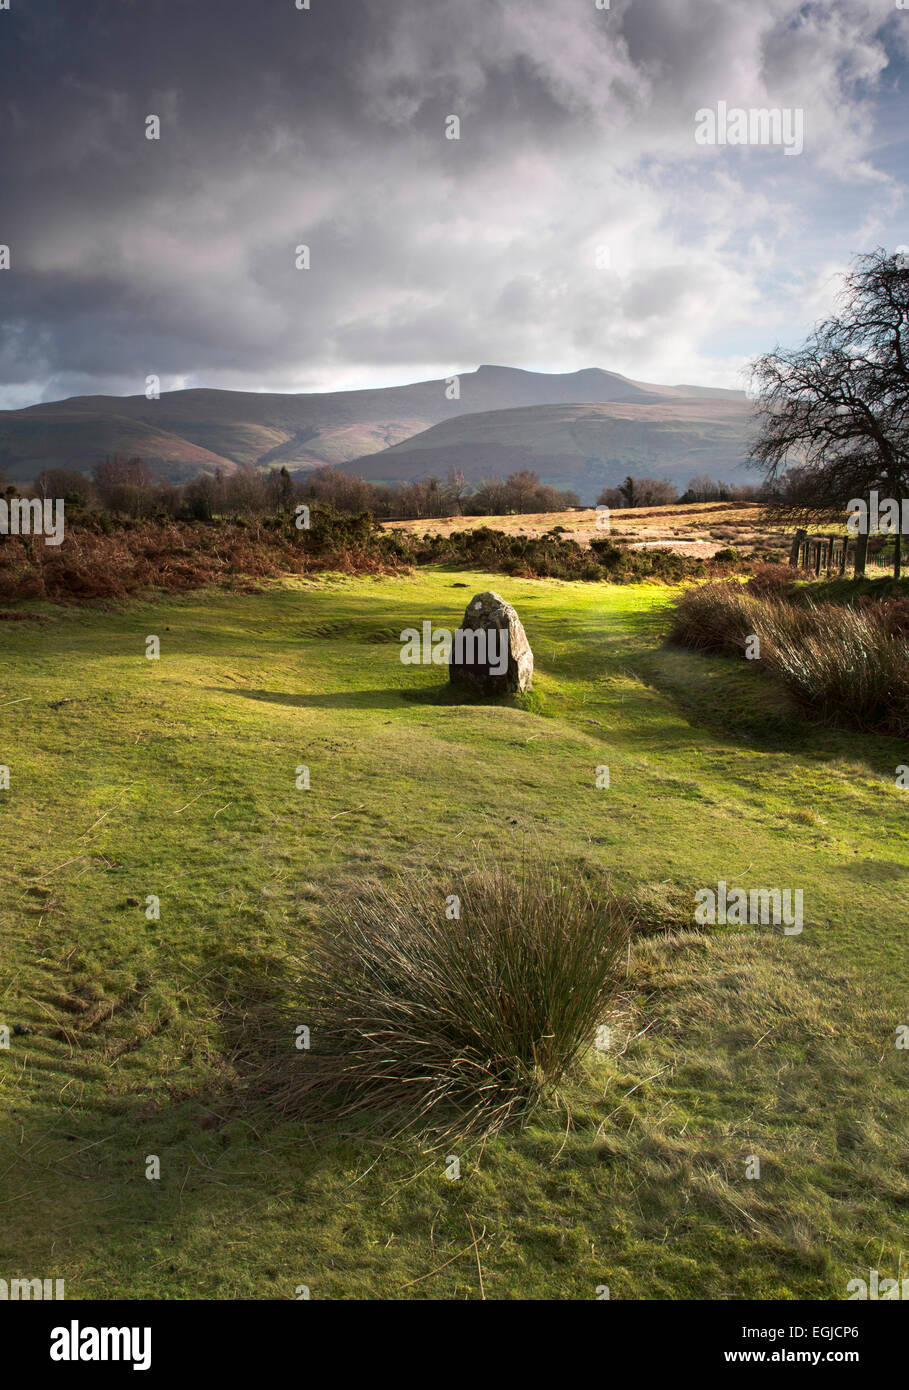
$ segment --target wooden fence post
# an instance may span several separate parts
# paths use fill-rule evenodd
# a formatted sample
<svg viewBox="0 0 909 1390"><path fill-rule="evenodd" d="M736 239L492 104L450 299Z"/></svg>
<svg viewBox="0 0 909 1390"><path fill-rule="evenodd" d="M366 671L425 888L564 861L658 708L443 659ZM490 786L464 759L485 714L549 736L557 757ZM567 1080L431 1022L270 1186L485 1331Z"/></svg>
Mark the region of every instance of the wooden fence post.
<svg viewBox="0 0 909 1390"><path fill-rule="evenodd" d="M807 532L800 527L795 533L790 550L789 562L790 566L798 567L799 565L802 546Z"/></svg>
<svg viewBox="0 0 909 1390"><path fill-rule="evenodd" d="M868 543L868 536L866 532L862 532L856 538L855 555L854 578L858 579L865 577L865 572Z"/></svg>

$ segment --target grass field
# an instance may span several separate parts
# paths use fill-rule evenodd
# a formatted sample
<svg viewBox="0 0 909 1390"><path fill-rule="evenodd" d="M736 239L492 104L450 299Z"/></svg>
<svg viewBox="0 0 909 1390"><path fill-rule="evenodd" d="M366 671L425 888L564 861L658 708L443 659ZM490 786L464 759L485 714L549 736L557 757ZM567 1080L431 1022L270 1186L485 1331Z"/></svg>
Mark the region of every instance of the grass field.
<svg viewBox="0 0 909 1390"><path fill-rule="evenodd" d="M304 1284L315 1298L594 1298L604 1284L615 1298L846 1297L847 1281L876 1267L884 1278L908 1272L909 1053L895 1047L897 1028L908 1024L909 796L894 780L909 751L895 741L810 727L748 664L661 646L670 591L422 570L410 579L285 579L253 595L198 593L109 612L43 607L46 622L0 622L0 763L10 766L10 788L0 792L0 1024L20 1027L0 1054L0 1277L65 1277L67 1297L293 1298ZM601 875L650 906L654 931L633 940L609 1053L592 1055L568 1096L522 1131L459 1150L461 1178L446 1177L446 1155L407 1139L390 1146L274 1120L246 1094L234 1057L249 1001L279 976L323 905L367 875L431 873L443 902L447 873L484 852L517 862L525 845ZM534 694L501 706L453 701L442 668L401 665L397 634L425 620L455 628L472 593L491 586L516 605L537 658ZM806 928L789 938L773 928L693 928L693 892L722 878L732 884L802 888ZM310 790L295 789L298 765L310 766ZM161 638L160 661L145 658L150 634ZM610 766L610 789L594 787L599 764ZM146 919L147 895L160 899L160 919ZM146 1178L148 1156L160 1158L160 1180ZM761 1158L760 1179L745 1177L751 1154Z"/></svg>

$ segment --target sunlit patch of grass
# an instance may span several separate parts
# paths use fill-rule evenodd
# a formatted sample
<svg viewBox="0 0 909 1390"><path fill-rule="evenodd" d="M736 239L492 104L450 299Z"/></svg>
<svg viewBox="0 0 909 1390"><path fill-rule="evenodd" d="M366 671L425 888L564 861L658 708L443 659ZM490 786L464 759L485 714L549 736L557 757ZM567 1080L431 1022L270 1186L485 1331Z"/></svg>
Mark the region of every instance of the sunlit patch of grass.
<svg viewBox="0 0 909 1390"><path fill-rule="evenodd" d="M893 781L899 741L807 724L741 661L660 645L670 594L649 586L596 586L437 570L391 580L332 576L272 583L255 596L202 593L102 613L34 606L53 621L0 623L2 762L11 766L11 788L0 796L5 852L0 863L0 1021L23 1028L0 1053L0 1196L6 1269L65 1277L68 1296L288 1298L305 1282L315 1297L479 1297L478 1255L488 1298L593 1298L604 1283L616 1297L844 1297L846 1281L871 1266L894 1275L904 1237L907 1180L906 1057L895 1045L909 986L902 922L909 912L906 798ZM569 872L635 897L640 924L625 958L608 1051L589 1050L577 1074L519 1130L457 1148L462 1177L450 1180L441 1156L406 1137L390 1144L250 1108L237 1056L252 1005L283 993L289 967L333 905L361 891L364 879L429 874L442 891L486 849L514 868L531 840ZM497 588L516 605L535 653L535 682L548 718L517 703L443 701L445 671L403 667L393 642L367 642L370 633L461 620L466 592ZM718 880L804 889L806 930L796 939L766 929L690 931L689 894ZM144 658L147 633L162 636L161 661ZM161 1180L146 1180L147 1154L161 1157ZM310 791L294 787L299 763L311 767ZM761 1179L744 1176L748 1154L761 1157ZM608 791L595 786L601 764L611 769ZM147 896L159 897L160 917L146 916Z"/></svg>

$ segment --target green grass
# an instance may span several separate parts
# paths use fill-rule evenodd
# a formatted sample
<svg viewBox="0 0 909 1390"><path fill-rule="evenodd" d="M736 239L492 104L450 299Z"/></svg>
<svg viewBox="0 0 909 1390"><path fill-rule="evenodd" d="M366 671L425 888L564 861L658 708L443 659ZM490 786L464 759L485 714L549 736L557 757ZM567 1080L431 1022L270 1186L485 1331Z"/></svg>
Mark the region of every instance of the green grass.
<svg viewBox="0 0 909 1390"><path fill-rule="evenodd" d="M909 795L894 786L905 745L809 726L749 664L660 646L669 591L422 570L410 580L289 580L251 596L197 594L109 613L43 608L49 623L0 623L0 762L11 766L11 790L0 792L0 1022L30 1028L0 1052L0 1276L65 1277L68 1297L289 1298L305 1283L315 1298L480 1297L478 1258L487 1298L593 1298L604 1283L616 1298L845 1297L847 1280L873 1267L892 1277L903 1260L909 1185L907 1053L894 1047L897 1026L908 1023ZM460 1152L462 1178L449 1181L443 1155L402 1140L391 1146L272 1119L247 1096L232 1058L248 1006L301 948L322 907L369 875L434 871L442 904L447 874L485 852L516 863L526 845L637 893L667 930L635 940L609 1054L592 1055L564 1110L540 1113L529 1128ZM533 697L501 706L456 702L442 668L402 666L396 633L425 619L455 628L472 593L491 586L517 605L537 659ZM692 930L693 890L721 879L745 885L803 888L804 933L788 939L768 928ZM161 637L161 661L145 659L147 634ZM311 767L311 790L294 789L299 763ZM145 919L146 894L160 897L161 920ZM745 1179L748 1154L761 1157L761 1180ZM148 1154L161 1158L161 1180L145 1179ZM609 764L610 790L595 789L595 768Z"/></svg>

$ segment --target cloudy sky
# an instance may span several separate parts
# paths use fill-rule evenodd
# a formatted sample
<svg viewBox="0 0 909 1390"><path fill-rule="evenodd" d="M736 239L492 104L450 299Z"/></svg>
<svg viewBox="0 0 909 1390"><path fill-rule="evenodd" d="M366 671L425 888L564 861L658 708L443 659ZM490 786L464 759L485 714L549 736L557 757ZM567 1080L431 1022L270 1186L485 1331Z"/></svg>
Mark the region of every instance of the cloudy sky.
<svg viewBox="0 0 909 1390"><path fill-rule="evenodd" d="M10 247L10 269L0 272L0 406L15 407L76 394L138 394L153 372L164 389L200 385L278 391L327 390L423 379L495 362L557 372L596 365L649 381L737 386L749 355L796 339L831 306L837 277L855 251L909 244L905 189L909 165L909 13L890 0L752 0L610 0L412 0L262 0L14 0L0 15L0 242ZM698 144L696 112L719 104L804 113L804 149L793 156L778 145ZM309 270L294 265L299 245L309 246ZM160 120L160 140L146 138L149 115Z"/></svg>

